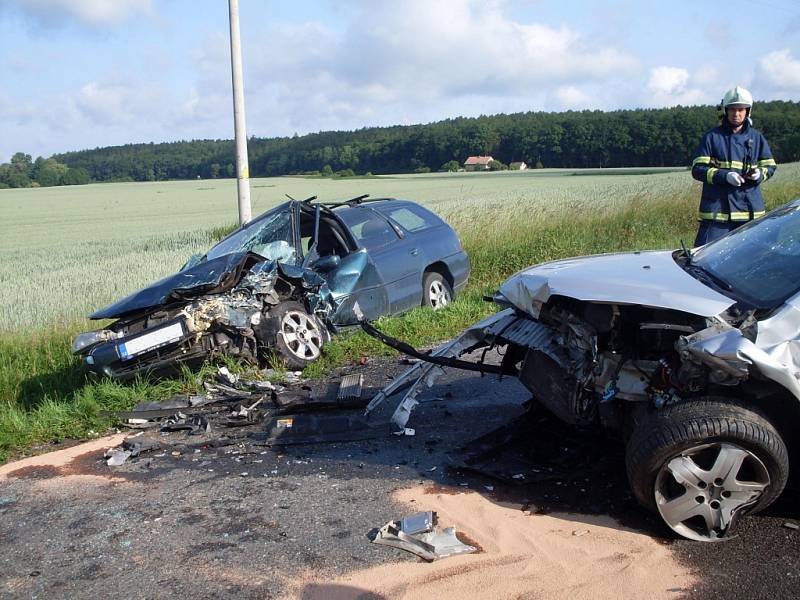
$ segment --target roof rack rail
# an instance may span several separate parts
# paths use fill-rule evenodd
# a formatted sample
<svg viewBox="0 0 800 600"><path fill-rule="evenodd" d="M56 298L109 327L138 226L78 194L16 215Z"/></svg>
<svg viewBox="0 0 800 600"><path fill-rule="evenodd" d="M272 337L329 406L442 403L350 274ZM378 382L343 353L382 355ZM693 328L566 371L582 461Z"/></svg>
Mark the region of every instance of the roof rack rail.
<svg viewBox="0 0 800 600"><path fill-rule="evenodd" d="M315 200L316 200L318 196L314 195L305 199L300 201L300 202L305 203L310 203ZM289 200L293 201L297 201L296 199L287 193L285 195Z"/></svg>
<svg viewBox="0 0 800 600"><path fill-rule="evenodd" d="M341 206L354 206L370 202L375 202L388 200L392 200L393 198L382 197L378 198L369 198L369 194L365 194L346 201L334 202L324 202L318 203L330 208Z"/></svg>

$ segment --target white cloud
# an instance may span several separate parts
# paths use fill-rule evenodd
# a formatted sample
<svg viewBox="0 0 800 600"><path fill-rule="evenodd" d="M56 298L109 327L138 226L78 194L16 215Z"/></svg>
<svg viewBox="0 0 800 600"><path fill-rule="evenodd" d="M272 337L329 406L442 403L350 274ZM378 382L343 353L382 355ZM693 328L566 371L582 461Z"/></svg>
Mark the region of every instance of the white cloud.
<svg viewBox="0 0 800 600"><path fill-rule="evenodd" d="M592 104L592 98L586 93L574 86L562 86L557 89L554 94L559 104L565 107L576 108L589 108Z"/></svg>
<svg viewBox="0 0 800 600"><path fill-rule="evenodd" d="M136 15L153 15L152 0L8 0L10 4L40 24L51 26L59 25L65 20L74 20L85 25L94 26L102 26L118 24Z"/></svg>
<svg viewBox="0 0 800 600"><path fill-rule="evenodd" d="M599 46L569 27L555 28L538 23L522 24L509 17L510 12L503 3L466 0L443 2L413 0L403 3L385 2L378 11L370 5L363 11L353 15L351 28L340 45L341 63L350 65L352 83L361 83L366 79L435 96L470 93L498 96L529 90L533 86L547 85L553 88L559 85L603 79L611 75L634 71L638 64L636 60L612 47Z"/></svg>
<svg viewBox="0 0 800 600"><path fill-rule="evenodd" d="M145 82L126 81L115 82L99 82L95 81L83 84L74 99L76 105L86 119L93 125L116 125L122 123L139 124L143 122L152 122L163 117L166 105L158 88Z"/></svg>
<svg viewBox="0 0 800 600"><path fill-rule="evenodd" d="M708 94L703 90L691 86L691 80L689 71L682 68L667 66L660 66L651 69L646 88L650 96L646 101L648 105L657 107L701 104L707 102Z"/></svg>
<svg viewBox="0 0 800 600"><path fill-rule="evenodd" d="M789 49L782 49L768 54L760 58L757 64L753 91L757 97L781 98L792 97L797 100L800 95L800 60L794 58Z"/></svg>
<svg viewBox="0 0 800 600"><path fill-rule="evenodd" d="M683 93L689 80L689 74L686 69L664 66L652 68L650 78L647 85L649 91L656 94L675 95Z"/></svg>
<svg viewBox="0 0 800 600"><path fill-rule="evenodd" d="M256 136L435 120L453 116L543 109L600 108L599 95L585 93L591 86L635 76L641 68L636 58L612 46L598 43L571 27L517 22L505 2L468 0L438 1L410 0L406 2L363 2L343 7L348 25L338 31L320 23L281 23L259 33L259 40L268 40L253 47L244 38L245 86L248 97L248 125ZM198 56L198 70L209 64ZM220 72L229 68L220 61Z"/></svg>

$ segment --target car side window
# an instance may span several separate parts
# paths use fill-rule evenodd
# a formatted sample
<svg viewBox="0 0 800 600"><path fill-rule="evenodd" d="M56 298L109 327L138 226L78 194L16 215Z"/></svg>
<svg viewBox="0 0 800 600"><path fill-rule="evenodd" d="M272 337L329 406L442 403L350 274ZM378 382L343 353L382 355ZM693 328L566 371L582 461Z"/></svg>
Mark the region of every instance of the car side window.
<svg viewBox="0 0 800 600"><path fill-rule="evenodd" d="M399 239L392 227L385 219L371 210L360 210L357 217L349 220L349 225L352 232L359 244L369 249L378 248L395 241Z"/></svg>
<svg viewBox="0 0 800 600"><path fill-rule="evenodd" d="M380 211L406 230L413 233L421 231L438 225L429 213L421 210L417 210L417 207L399 207L388 210Z"/></svg>

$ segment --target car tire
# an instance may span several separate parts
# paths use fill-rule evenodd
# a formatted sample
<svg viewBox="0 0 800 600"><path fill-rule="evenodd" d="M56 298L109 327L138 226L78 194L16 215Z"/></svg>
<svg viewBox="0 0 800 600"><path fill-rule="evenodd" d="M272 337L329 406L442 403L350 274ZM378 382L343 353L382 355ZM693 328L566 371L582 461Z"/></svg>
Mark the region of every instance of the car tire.
<svg viewBox="0 0 800 600"><path fill-rule="evenodd" d="M451 303L453 298L453 290L449 283L440 273L433 271L425 272L423 279L423 300L422 305L430 307L434 310L442 309Z"/></svg>
<svg viewBox="0 0 800 600"><path fill-rule="evenodd" d="M723 398L703 398L672 405L644 419L636 426L627 445L626 459L628 478L634 495L641 504L658 514L669 527L681 536L700 541L719 541L732 531L737 519L746 514L762 510L771 504L783 491L789 475L789 461L786 445L773 425L759 413L735 401Z"/></svg>
<svg viewBox="0 0 800 600"><path fill-rule="evenodd" d="M294 301L283 301L269 311L270 325L274 339L274 350L289 369L301 370L319 358L324 344L329 339L325 327L314 315L310 315L301 303Z"/></svg>

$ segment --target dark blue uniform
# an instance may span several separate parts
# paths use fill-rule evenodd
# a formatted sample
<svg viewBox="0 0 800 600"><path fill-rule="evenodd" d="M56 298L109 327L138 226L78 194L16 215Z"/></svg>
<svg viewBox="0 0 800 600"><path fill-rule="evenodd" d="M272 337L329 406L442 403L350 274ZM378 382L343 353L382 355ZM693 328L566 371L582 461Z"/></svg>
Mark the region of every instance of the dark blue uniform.
<svg viewBox="0 0 800 600"><path fill-rule="evenodd" d="M750 125L748 119L739 133L734 133L727 123L708 131L704 136L694 155L692 166L692 176L703 183L698 217L700 224L694 246L699 246L718 238L735 228L764 214L765 208L759 185L774 174L776 165L767 141L761 133ZM745 183L739 187L730 185L725 178L732 170L745 177ZM746 174L752 169L759 169L762 175L758 181L746 180Z"/></svg>

